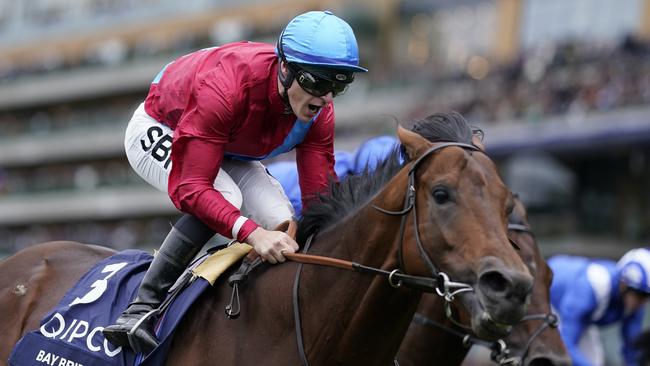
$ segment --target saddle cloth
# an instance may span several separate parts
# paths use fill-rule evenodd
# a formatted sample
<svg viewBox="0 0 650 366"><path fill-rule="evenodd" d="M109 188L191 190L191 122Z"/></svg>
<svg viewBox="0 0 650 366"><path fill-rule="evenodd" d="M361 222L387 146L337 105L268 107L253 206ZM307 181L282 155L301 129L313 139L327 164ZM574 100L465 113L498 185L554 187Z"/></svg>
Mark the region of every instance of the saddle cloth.
<svg viewBox="0 0 650 366"><path fill-rule="evenodd" d="M175 329L191 305L216 279L224 271L248 253L251 247L245 244L238 243L211 254L207 254L196 261L191 267L191 281L169 304L156 325L156 334L161 344L145 357L135 354L130 350L114 346L105 340L101 332L105 326L112 324L135 296L142 279L153 258L150 254L137 250L127 250L116 254L99 262L84 275L64 296L57 306L42 319L40 328L28 333L16 344L9 358L9 366L130 366L134 365L151 366L163 364Z"/></svg>

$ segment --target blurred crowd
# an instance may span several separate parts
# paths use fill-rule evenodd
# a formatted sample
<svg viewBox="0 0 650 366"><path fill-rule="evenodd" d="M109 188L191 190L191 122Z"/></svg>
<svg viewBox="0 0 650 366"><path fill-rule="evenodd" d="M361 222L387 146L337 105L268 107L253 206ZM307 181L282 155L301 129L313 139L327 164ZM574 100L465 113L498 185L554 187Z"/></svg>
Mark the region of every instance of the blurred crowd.
<svg viewBox="0 0 650 366"><path fill-rule="evenodd" d="M141 180L130 168L126 159L116 158L105 160L96 160L80 164L71 163L39 166L34 168L26 167L11 169L10 174L7 169L0 169L0 196L7 194L8 195L42 193L54 193L68 191L87 191L105 187L121 187L134 184L142 184Z"/></svg>
<svg viewBox="0 0 650 366"><path fill-rule="evenodd" d="M113 221L92 221L62 224L32 225L21 227L0 227L0 238L4 238L0 246L0 258L4 256L38 243L56 240L70 240L111 247L117 250L122 250L136 248L141 248L145 249L157 247L164 238L170 226L176 219L175 217L155 217Z"/></svg>
<svg viewBox="0 0 650 366"><path fill-rule="evenodd" d="M490 73L483 80L475 80L465 74L449 76L430 82L430 90L411 113L413 117L423 116L434 111L456 110L475 123L496 123L520 119L525 123L536 123L553 116L562 115L577 123L587 113L598 112L650 103L650 45L628 37L616 47L596 47L592 45L568 44L524 56L518 61ZM39 110L16 111L0 113L0 127L3 139L11 139L22 135L45 136L82 129L123 127L139 100L140 95L115 97L107 101L99 101L76 104L62 104ZM138 180L129 171L126 161L118 159L84 164L62 164L32 168L0 169L0 193L8 194L84 188L93 186L127 184Z"/></svg>
<svg viewBox="0 0 650 366"><path fill-rule="evenodd" d="M34 56L20 62L13 62L8 59L0 58L0 85L6 84L34 76L95 67L116 67L126 63L159 57L172 58L198 49L228 42L265 36L257 30L248 28L240 22L221 21L205 32L198 32L181 30L165 36L153 32L139 36L136 41L128 41L118 36L108 38L83 47L82 51L73 56L67 55L58 47L45 48ZM191 6L197 3L210 4L210 0L191 0L184 6L169 0L149 0L145 1L123 0L116 1L78 0L72 8L68 2L50 2L53 6L49 8L42 3L24 8L19 29L47 32L48 27L53 29L80 26L85 23L95 21L98 28L108 19L118 25L126 19L130 19L137 15L145 18L154 16L159 12L161 17L173 18L185 12L191 11ZM6 1L0 0L0 35L3 31L3 17L5 26L10 25L9 19L17 16L10 11L3 12L3 3L8 10L21 7ZM220 7L228 7L226 3L221 1ZM22 33L14 29L13 33Z"/></svg>
<svg viewBox="0 0 650 366"><path fill-rule="evenodd" d="M192 35L188 34L173 40L158 40L146 38L141 41L131 45L117 38L103 41L87 49L82 56L73 58L66 58L62 52L54 50L46 51L34 58L30 62L20 63L12 63L8 61L0 62L0 85L6 84L31 77L56 72L63 72L85 68L118 66L121 64L153 57L166 56L172 57L192 50L210 46L211 39L207 36Z"/></svg>
<svg viewBox="0 0 650 366"><path fill-rule="evenodd" d="M7 112L0 112L0 128L2 132L0 139L11 139L26 135L31 138L42 136L52 137L52 135L65 134L71 131L95 130L103 128L123 128L135 108L141 101L141 96L124 96L114 97L108 100L92 101L81 103L63 103L36 110L22 110Z"/></svg>
<svg viewBox="0 0 650 366"><path fill-rule="evenodd" d="M490 70L479 78L464 71L440 75L417 69L396 71L393 78L370 81L368 90L378 87L393 89L398 94L405 85L424 85L424 91L410 115L421 116L435 111L456 110L475 123L495 123L513 120L536 123L554 116L564 115L573 122L578 122L587 114L650 103L650 43L640 41L630 36L615 44L569 43L561 45L550 45L522 55L515 62ZM25 133L32 134L57 132L61 129L101 124L112 125L125 121L141 98L141 96L120 96L107 102L55 106L37 111L16 111L0 113L0 126L4 137L11 137ZM189 51L214 44L211 38L187 39L179 43L156 46L144 41L148 49L107 44L106 59L87 58L85 64L123 62L131 57L139 58L172 51ZM49 67L27 64L23 68L15 67L9 72L0 65L0 82L37 72L52 71ZM61 64L59 68L77 68L81 66ZM123 57L114 55L124 48Z"/></svg>
<svg viewBox="0 0 650 366"><path fill-rule="evenodd" d="M484 78L476 79L466 74L447 76L429 83L429 90L413 114L418 115L440 110L456 110L475 123L495 123L507 121L522 121L526 123L536 123L555 116L564 115L571 121L578 123L587 113L608 111L615 109L646 104L650 102L650 44L630 36L615 44L571 43L560 45L550 45L520 56L519 60L488 73Z"/></svg>

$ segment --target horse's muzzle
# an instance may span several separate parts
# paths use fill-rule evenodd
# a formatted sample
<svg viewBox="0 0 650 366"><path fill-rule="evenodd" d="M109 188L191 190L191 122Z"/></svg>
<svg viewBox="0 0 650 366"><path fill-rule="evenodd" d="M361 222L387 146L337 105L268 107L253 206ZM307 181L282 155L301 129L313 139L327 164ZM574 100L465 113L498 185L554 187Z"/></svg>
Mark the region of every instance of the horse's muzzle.
<svg viewBox="0 0 650 366"><path fill-rule="evenodd" d="M567 355L563 355L547 354L543 355L542 354L529 356L523 365L528 366L571 366L572 362L571 358Z"/></svg>
<svg viewBox="0 0 650 366"><path fill-rule="evenodd" d="M477 296L483 308L494 322L499 324L514 325L522 319L526 312L526 308L529 302L533 284L533 278L527 270L525 272L511 269L505 266L503 262L497 257L486 257L481 260L480 269L477 286Z"/></svg>

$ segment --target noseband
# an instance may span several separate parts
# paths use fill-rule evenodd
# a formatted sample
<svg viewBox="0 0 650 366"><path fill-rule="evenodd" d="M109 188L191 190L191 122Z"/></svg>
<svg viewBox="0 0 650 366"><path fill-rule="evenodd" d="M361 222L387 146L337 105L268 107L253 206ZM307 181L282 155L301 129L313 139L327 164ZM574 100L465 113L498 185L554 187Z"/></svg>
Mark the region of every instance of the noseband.
<svg viewBox="0 0 650 366"><path fill-rule="evenodd" d="M408 173L408 180L403 209L400 211L390 211L374 205L372 207L385 214L393 216L402 216L399 233L400 241L398 248L398 257L400 269L404 270L403 251L403 241L406 224L406 220L409 212L413 211L415 241L420 255L436 282L435 290L438 295L444 298L447 304L452 301L457 294L464 292L474 291L472 287L468 284L450 281L448 275L438 270L429 256L424 249L419 233L418 226L418 220L416 200L415 175L418 167L435 152L449 146L457 146L467 150L476 151L481 151L478 147L468 144L456 142L442 142L434 145L421 155L411 166ZM393 285L396 287L401 283L397 283Z"/></svg>

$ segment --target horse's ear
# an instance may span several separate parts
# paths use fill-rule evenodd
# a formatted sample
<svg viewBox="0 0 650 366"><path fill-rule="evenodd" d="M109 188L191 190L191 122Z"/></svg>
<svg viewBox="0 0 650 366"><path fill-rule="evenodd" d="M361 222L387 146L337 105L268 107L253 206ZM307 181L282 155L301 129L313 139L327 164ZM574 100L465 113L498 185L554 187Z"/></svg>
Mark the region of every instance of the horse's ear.
<svg viewBox="0 0 650 366"><path fill-rule="evenodd" d="M431 142L426 139L420 135L414 132L408 130L398 125L397 135L401 143L404 147L407 154L409 158L409 160L413 160L419 156L427 150L431 146Z"/></svg>

